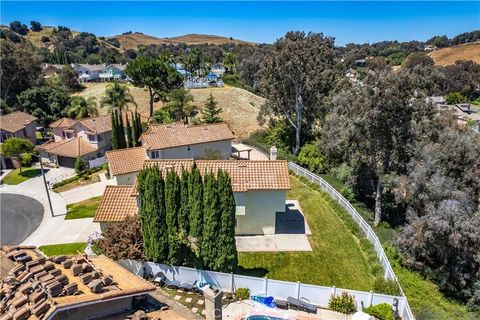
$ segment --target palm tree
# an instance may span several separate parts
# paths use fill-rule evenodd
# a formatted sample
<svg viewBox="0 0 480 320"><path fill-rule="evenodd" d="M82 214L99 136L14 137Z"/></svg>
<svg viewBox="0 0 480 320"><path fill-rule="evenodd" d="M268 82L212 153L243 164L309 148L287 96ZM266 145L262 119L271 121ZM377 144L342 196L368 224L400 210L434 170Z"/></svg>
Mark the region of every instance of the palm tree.
<svg viewBox="0 0 480 320"><path fill-rule="evenodd" d="M117 82L113 82L115 83L110 84L106 87L105 96L103 96L100 102L100 107L109 106L108 112L110 112L114 109L120 112L124 111L124 108L127 112L129 110L128 108L129 104L137 105L134 100L134 97L130 93L130 91L128 87Z"/></svg>
<svg viewBox="0 0 480 320"><path fill-rule="evenodd" d="M176 117L175 121L182 121L187 125L189 117L193 116L195 107L189 103L194 101L194 96L184 89L180 88L172 91L169 96L169 102L167 106L171 114Z"/></svg>
<svg viewBox="0 0 480 320"><path fill-rule="evenodd" d="M76 96L72 98L72 99L69 107L67 113L70 118L81 119L92 116L95 116L99 114L97 107L96 97L85 98L80 96Z"/></svg>

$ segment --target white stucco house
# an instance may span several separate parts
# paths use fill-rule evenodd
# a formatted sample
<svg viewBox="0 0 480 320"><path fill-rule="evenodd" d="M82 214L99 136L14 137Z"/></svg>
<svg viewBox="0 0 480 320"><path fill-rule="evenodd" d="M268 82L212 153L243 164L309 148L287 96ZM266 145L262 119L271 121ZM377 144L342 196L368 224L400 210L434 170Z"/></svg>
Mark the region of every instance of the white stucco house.
<svg viewBox="0 0 480 320"><path fill-rule="evenodd" d="M279 161L263 160L259 161L243 160L195 160L191 159L169 160L148 160L139 147L129 149L110 151L107 156L111 176L115 179L118 185L107 187L95 215L94 222L99 222L102 229L110 223L121 221L128 215L136 215L138 211L135 184L135 177L144 166L158 166L164 174L169 170L174 170L179 174L183 169L191 170L195 164L202 175L206 172L216 172L220 169L227 172L231 177L236 206L236 235L275 235L276 214L286 210L286 193L290 188L288 165L287 161ZM142 162L141 157L145 157Z"/></svg>
<svg viewBox="0 0 480 320"><path fill-rule="evenodd" d="M217 123L213 124L195 125L195 126L180 124L152 125L147 131L143 133L139 139L147 153L149 159L199 159L212 156L213 154L220 159L228 159L232 151L231 146L234 136L228 127L225 123Z"/></svg>
<svg viewBox="0 0 480 320"><path fill-rule="evenodd" d="M225 66L223 64L219 63L214 63L216 64L213 64L210 71L214 74L219 77L222 77L226 71Z"/></svg>
<svg viewBox="0 0 480 320"><path fill-rule="evenodd" d="M104 64L71 64L72 67L77 73L81 82L85 82L94 81L98 79L99 79L99 75L104 72L103 71L105 66Z"/></svg>

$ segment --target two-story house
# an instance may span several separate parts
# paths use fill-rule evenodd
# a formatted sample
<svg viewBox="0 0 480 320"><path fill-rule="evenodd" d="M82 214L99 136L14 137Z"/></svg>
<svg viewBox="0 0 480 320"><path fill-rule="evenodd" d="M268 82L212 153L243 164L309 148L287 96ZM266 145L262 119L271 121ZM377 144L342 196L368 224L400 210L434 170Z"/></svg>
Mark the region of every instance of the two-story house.
<svg viewBox="0 0 480 320"><path fill-rule="evenodd" d="M126 64L109 64L104 67L102 72L99 74L99 78L105 81L116 80L122 80L126 79L125 68L126 68Z"/></svg>
<svg viewBox="0 0 480 320"><path fill-rule="evenodd" d="M216 63L214 64L213 64L210 71L214 74L218 76L218 77L222 77L224 74L226 70L224 65L220 63Z"/></svg>
<svg viewBox="0 0 480 320"><path fill-rule="evenodd" d="M8 139L12 137L26 138L35 144L36 142L36 136L37 118L23 112L19 111L0 116L0 143L2 143ZM18 167L18 164L0 154L0 162L1 168L13 168Z"/></svg>
<svg viewBox="0 0 480 320"><path fill-rule="evenodd" d="M227 159L231 156L231 144L234 136L228 127L225 123L215 123L215 124L193 125L175 124L153 125L145 132L141 135L140 140L150 159L200 159L204 158Z"/></svg>
<svg viewBox="0 0 480 320"><path fill-rule="evenodd" d="M72 67L77 73L81 82L85 82L94 81L98 79L99 79L99 75L103 72L104 68L104 64L71 64Z"/></svg>
<svg viewBox="0 0 480 320"><path fill-rule="evenodd" d="M43 161L54 163L60 166L73 167L77 158L81 158L85 161L93 161L94 159L97 166L102 161L96 159L103 158L106 152L112 148L111 141L112 134L111 119L111 115L103 115L101 116L91 117L79 120L67 118L62 118L50 124L54 140L46 143L38 147ZM148 118L141 116L142 122L146 122ZM126 113L123 113L124 123L126 123Z"/></svg>
<svg viewBox="0 0 480 320"><path fill-rule="evenodd" d="M286 210L286 193L290 188L288 165L287 161L267 160L195 160L191 159L171 160L147 160L142 147L108 151L107 156L111 176L115 179L118 185L107 186L95 216L94 222L99 222L103 231L108 224L123 221L127 216L138 214L138 202L135 182L137 174L146 166L157 166L165 176L167 170L174 170L179 174L184 170L190 171L195 165L199 170L202 176L207 172L216 172L220 170L227 172L231 178L236 207L235 217L236 221L235 231L237 235L268 235L275 234L276 226L276 214Z"/></svg>

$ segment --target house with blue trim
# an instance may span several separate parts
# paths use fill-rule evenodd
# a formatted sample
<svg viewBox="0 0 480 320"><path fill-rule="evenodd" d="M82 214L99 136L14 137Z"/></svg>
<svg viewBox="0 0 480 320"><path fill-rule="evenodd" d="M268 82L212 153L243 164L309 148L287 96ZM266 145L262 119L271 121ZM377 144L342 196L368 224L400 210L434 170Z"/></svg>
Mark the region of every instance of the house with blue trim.
<svg viewBox="0 0 480 320"><path fill-rule="evenodd" d="M126 79L125 68L126 68L126 64L109 64L104 67L102 73L99 74L100 79L108 81L109 80L122 80Z"/></svg>

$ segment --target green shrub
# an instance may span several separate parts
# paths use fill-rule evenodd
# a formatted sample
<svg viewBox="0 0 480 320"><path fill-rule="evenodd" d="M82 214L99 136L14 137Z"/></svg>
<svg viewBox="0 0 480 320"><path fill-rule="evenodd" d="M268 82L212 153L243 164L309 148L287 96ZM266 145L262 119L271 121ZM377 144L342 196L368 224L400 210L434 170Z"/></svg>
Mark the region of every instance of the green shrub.
<svg viewBox="0 0 480 320"><path fill-rule="evenodd" d="M342 292L342 294L338 296L336 296L332 294L329 301L329 308L335 311L345 314L350 314L356 312L356 307L355 303L354 296L350 295L346 292Z"/></svg>
<svg viewBox="0 0 480 320"><path fill-rule="evenodd" d="M354 202L355 200L355 195L352 189L348 187L343 187L340 191L340 192L345 198L346 199L350 202Z"/></svg>
<svg viewBox="0 0 480 320"><path fill-rule="evenodd" d="M250 295L250 290L247 288L238 288L235 293L235 296L237 300L244 300L249 299Z"/></svg>
<svg viewBox="0 0 480 320"><path fill-rule="evenodd" d="M346 183L351 175L351 168L345 163L331 169L330 170L330 174L335 178L344 184Z"/></svg>
<svg viewBox="0 0 480 320"><path fill-rule="evenodd" d="M86 164L84 160L80 158L77 158L74 164L74 168L76 173L78 174L82 173L85 169L86 168Z"/></svg>
<svg viewBox="0 0 480 320"><path fill-rule="evenodd" d="M387 303L378 304L378 305L367 307L369 308L364 308L363 311L364 312L380 320L394 320L392 306Z"/></svg>
<svg viewBox="0 0 480 320"><path fill-rule="evenodd" d="M447 104L455 104L467 102L467 98L460 93L458 92L450 92L445 98Z"/></svg>
<svg viewBox="0 0 480 320"><path fill-rule="evenodd" d="M325 173L325 158L321 153L318 147L312 144L305 144L300 150L298 157L298 161L301 166L305 167L311 171L317 173Z"/></svg>
<svg viewBox="0 0 480 320"><path fill-rule="evenodd" d="M381 277L380 277L376 279L374 283L373 290L375 292L391 295L397 296L400 295L400 290L396 282L392 280L386 280Z"/></svg>

